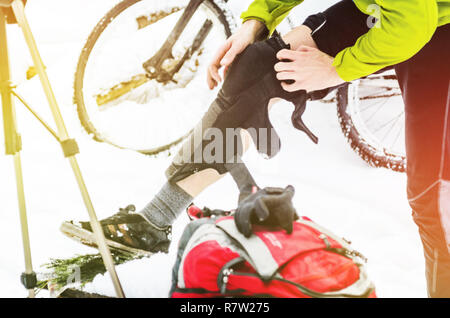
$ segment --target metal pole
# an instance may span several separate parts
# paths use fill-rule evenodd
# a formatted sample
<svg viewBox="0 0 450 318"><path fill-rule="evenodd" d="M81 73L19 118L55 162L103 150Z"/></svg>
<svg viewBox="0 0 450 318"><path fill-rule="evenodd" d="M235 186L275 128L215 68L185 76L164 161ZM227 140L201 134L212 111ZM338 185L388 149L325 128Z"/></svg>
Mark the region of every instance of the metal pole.
<svg viewBox="0 0 450 318"><path fill-rule="evenodd" d="M32 57L35 66L38 74L56 124L59 138L62 142L69 141L69 137L52 89L49 81L35 41L24 12L24 6L21 0L14 0L12 4L12 8L19 25L21 28ZM90 218L90 222L97 242L98 248L103 259L105 266L111 277L116 293L118 297L124 297L123 290L116 272L113 260L108 247L106 243L103 231L97 217L75 156L65 154L69 159L70 163L78 184L82 197L87 209Z"/></svg>
<svg viewBox="0 0 450 318"><path fill-rule="evenodd" d="M22 277L25 284L30 283L28 291L29 297L32 298L35 296L33 278L35 278L35 274L33 270L30 243L27 218L24 189L20 154L21 146L20 137L17 131L16 115L11 93L10 70L8 55L6 28L6 22L3 9L0 8L0 52L2 52L0 55L0 88L2 99L2 104L4 131L5 137L5 149L7 155L13 155L15 171L17 192L19 208L21 227L25 267L25 271ZM26 279L29 277L33 279Z"/></svg>
<svg viewBox="0 0 450 318"><path fill-rule="evenodd" d="M20 152L19 152L14 155L14 162L16 178L16 182L19 205L21 228L23 245L25 262L25 275L29 275L35 279L35 274L33 270L31 254L30 238L29 237L27 217L26 211L24 189L22 171L21 163ZM34 285L33 288L28 290L30 299L35 297L34 289ZM27 284L26 280L22 283ZM35 285L35 282L31 284Z"/></svg>

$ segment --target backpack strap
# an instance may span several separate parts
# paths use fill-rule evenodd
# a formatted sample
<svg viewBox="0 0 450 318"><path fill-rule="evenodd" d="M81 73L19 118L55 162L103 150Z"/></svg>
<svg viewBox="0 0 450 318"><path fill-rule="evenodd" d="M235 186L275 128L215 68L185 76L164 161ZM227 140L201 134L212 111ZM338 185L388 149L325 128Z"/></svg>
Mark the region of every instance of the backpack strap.
<svg viewBox="0 0 450 318"><path fill-rule="evenodd" d="M270 280L279 269L279 265L275 260L266 244L256 235L253 235L247 239L242 233L240 233L236 226L233 218L225 218L218 221L215 225L218 227L240 244L245 252L241 254L252 266L256 270L263 280L267 281ZM251 251L259 251L256 253L251 253Z"/></svg>

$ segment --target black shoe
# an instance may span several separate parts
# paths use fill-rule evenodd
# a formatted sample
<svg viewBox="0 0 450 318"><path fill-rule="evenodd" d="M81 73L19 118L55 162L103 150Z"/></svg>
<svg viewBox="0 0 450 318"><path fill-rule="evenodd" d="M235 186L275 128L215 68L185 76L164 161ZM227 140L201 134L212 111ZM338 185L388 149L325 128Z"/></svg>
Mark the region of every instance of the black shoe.
<svg viewBox="0 0 450 318"><path fill-rule="evenodd" d="M147 256L157 252L162 252L167 253L170 244L171 234L171 226L164 228L160 228L146 221L141 215L134 213L129 213L135 211L134 205L130 205L123 209L121 208L118 213L100 221L106 240L107 245L112 249L134 254L138 254ZM80 241L83 244L93 247L97 247L95 236L91 228L90 222L82 222L66 221L61 225L60 229L62 233L73 239Z"/></svg>

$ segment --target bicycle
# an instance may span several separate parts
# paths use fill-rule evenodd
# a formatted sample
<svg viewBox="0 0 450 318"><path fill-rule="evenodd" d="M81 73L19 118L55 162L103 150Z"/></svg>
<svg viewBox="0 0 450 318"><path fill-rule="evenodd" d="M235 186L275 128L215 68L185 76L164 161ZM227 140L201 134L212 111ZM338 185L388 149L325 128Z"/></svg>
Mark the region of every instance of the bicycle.
<svg viewBox="0 0 450 318"><path fill-rule="evenodd" d="M123 0L113 7L100 21L92 31L80 55L75 75L74 88L74 99L81 124L94 140L108 143L120 148L131 149L147 155L156 155L169 150L188 136L194 123L203 115L216 92L195 88L201 82L203 86L205 70L217 46L231 35L236 26L233 15L227 6L228 0ZM406 165L404 143L404 116L400 90L395 75L391 70L352 82L336 91L334 96L325 97L322 102L335 102L341 128L350 145L359 156L372 166L389 168L404 173ZM200 92L201 96L191 99L192 95ZM288 20L291 28L293 23Z"/></svg>

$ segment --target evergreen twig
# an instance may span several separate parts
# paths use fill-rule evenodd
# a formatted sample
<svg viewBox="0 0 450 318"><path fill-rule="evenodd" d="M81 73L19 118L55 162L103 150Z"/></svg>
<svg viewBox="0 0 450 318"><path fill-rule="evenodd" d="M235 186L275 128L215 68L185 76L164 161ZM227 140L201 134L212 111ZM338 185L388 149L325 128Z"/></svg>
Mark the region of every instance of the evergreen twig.
<svg viewBox="0 0 450 318"><path fill-rule="evenodd" d="M101 256L98 252L97 254L91 254L77 255L73 257L65 259L50 259L50 262L41 266L51 271L49 278L38 282L38 289L46 288L50 284L54 284L57 288L61 288L71 283L75 282L75 273L79 273L79 278L76 282L80 284L80 287L84 287L88 283L92 282L98 274L104 274L106 270ZM111 250L111 252L115 265L119 265L133 260L142 258L143 256Z"/></svg>

